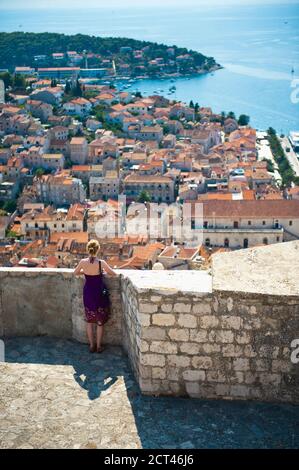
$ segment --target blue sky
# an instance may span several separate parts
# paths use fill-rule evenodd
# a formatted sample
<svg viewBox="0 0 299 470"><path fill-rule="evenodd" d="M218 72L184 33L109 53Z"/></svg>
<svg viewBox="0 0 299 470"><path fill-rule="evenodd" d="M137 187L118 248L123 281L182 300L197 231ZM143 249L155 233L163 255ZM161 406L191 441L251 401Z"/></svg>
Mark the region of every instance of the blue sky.
<svg viewBox="0 0 299 470"><path fill-rule="evenodd" d="M220 5L224 6L223 0L184 0L184 2L181 0L134 0L85 0L83 3L82 0L0 0L0 9L9 9L40 8L89 8L104 7L108 8L127 7L151 7L182 6L186 7L193 6L205 6ZM242 4L247 5L251 5L280 4L284 3L289 4L299 4L299 0L242 0ZM226 0L224 5L232 5L236 4L240 5L240 0Z"/></svg>

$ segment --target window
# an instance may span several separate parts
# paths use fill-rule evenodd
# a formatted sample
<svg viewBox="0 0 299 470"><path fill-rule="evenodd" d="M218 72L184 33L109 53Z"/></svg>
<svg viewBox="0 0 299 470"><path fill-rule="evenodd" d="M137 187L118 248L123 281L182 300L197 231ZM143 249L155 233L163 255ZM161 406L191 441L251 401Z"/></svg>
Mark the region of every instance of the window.
<svg viewBox="0 0 299 470"><path fill-rule="evenodd" d="M251 221L248 221L248 226L251 226Z"/></svg>
<svg viewBox="0 0 299 470"><path fill-rule="evenodd" d="M266 222L264 221L263 220L262 225L266 225Z"/></svg>
<svg viewBox="0 0 299 470"><path fill-rule="evenodd" d="M279 242L280 241L280 237L278 237L280 236L276 237L276 241Z"/></svg>
<svg viewBox="0 0 299 470"><path fill-rule="evenodd" d="M268 239L266 238L263 239L263 244L268 245Z"/></svg>
<svg viewBox="0 0 299 470"><path fill-rule="evenodd" d="M229 240L227 237L224 241L224 245L225 247L229 247Z"/></svg>
<svg viewBox="0 0 299 470"><path fill-rule="evenodd" d="M205 241L205 244L208 248L210 245L210 240L208 237Z"/></svg>
<svg viewBox="0 0 299 470"><path fill-rule="evenodd" d="M248 243L249 245L248 240L246 237L243 242L243 246L244 248L248 248Z"/></svg>
<svg viewBox="0 0 299 470"><path fill-rule="evenodd" d="M206 229L208 228L208 221L204 221L203 227Z"/></svg>
<svg viewBox="0 0 299 470"><path fill-rule="evenodd" d="M233 226L234 228L238 228L238 222L236 221L234 221Z"/></svg>
<svg viewBox="0 0 299 470"><path fill-rule="evenodd" d="M292 226L292 221L293 220L289 221L289 226Z"/></svg>

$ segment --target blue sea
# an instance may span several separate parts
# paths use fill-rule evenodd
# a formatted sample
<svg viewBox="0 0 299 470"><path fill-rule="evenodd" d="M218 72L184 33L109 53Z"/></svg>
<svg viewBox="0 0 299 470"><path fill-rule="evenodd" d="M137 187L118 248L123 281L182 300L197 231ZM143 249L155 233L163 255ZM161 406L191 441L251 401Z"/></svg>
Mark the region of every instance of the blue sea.
<svg viewBox="0 0 299 470"><path fill-rule="evenodd" d="M244 113L250 116L252 125L261 130L271 126L281 133L299 129L299 2L294 4L242 6L242 5L193 8L134 7L126 8L70 9L0 10L0 31L58 32L69 34L82 33L94 35L130 37L192 48L216 59L224 68L212 74L188 79L184 78L176 80L176 93L172 97L188 102L192 100L203 106L211 106L216 112L233 111L238 115ZM167 96L169 87L173 85L169 80L143 80L132 85L133 91L137 89L148 95L156 91Z"/></svg>

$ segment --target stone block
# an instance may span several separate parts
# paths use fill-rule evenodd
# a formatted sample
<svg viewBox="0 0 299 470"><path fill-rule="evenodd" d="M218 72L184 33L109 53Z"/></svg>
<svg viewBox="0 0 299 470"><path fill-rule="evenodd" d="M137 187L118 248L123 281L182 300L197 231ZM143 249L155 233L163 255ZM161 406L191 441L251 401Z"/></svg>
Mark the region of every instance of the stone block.
<svg viewBox="0 0 299 470"><path fill-rule="evenodd" d="M163 329L159 327L149 326L151 327L142 327L140 334L141 338L147 340L165 340L166 338L166 331Z"/></svg>
<svg viewBox="0 0 299 470"><path fill-rule="evenodd" d="M139 312L142 313L146 314L147 313L149 314L157 312L158 308L158 306L152 303L140 303L139 306Z"/></svg>
<svg viewBox="0 0 299 470"><path fill-rule="evenodd" d="M250 335L249 333L244 331L240 331L235 337L238 344L246 344L250 343L251 340Z"/></svg>
<svg viewBox="0 0 299 470"><path fill-rule="evenodd" d="M153 341L150 345L150 351L155 353L164 354L176 354L177 352L177 348L178 348L177 344L169 341Z"/></svg>
<svg viewBox="0 0 299 470"><path fill-rule="evenodd" d="M174 312L181 313L189 313L191 310L191 304L185 303L175 303L173 308Z"/></svg>
<svg viewBox="0 0 299 470"><path fill-rule="evenodd" d="M209 336L210 341L214 341L213 340L214 337L217 343L233 343L234 339L234 335L232 331L228 330L218 330L214 332L211 332Z"/></svg>
<svg viewBox="0 0 299 470"><path fill-rule="evenodd" d="M200 384L196 382L186 382L186 392L190 397L194 397L194 398L199 396L200 390Z"/></svg>
<svg viewBox="0 0 299 470"><path fill-rule="evenodd" d="M165 368L157 367L153 367L152 370L152 378L155 379L165 379L166 377L166 370Z"/></svg>
<svg viewBox="0 0 299 470"><path fill-rule="evenodd" d="M164 367L165 365L165 358L164 356L160 354L155 354L145 353L141 355L140 360L141 364L147 366L151 366Z"/></svg>
<svg viewBox="0 0 299 470"><path fill-rule="evenodd" d="M243 355L244 353L244 348L245 347L232 344L227 344L222 346L222 351L223 357L238 357Z"/></svg>
<svg viewBox="0 0 299 470"><path fill-rule="evenodd" d="M176 341L189 341L189 330L187 329L183 329L173 328L169 330L168 334L171 340Z"/></svg>
<svg viewBox="0 0 299 470"><path fill-rule="evenodd" d="M139 322L141 326L146 326L144 327L150 326L150 321L151 319L149 315L141 313L139 313L138 318Z"/></svg>
<svg viewBox="0 0 299 470"><path fill-rule="evenodd" d="M208 340L208 331L206 330L195 330L191 329L190 334L190 341L201 343L207 342Z"/></svg>
<svg viewBox="0 0 299 470"><path fill-rule="evenodd" d="M202 369L207 370L205 369L210 369L213 367L213 363L211 358L207 356L197 356L192 358L192 366L196 369Z"/></svg>
<svg viewBox="0 0 299 470"><path fill-rule="evenodd" d="M242 324L242 320L241 317L237 316L221 316L221 324L224 329L230 329L238 330L240 329Z"/></svg>
<svg viewBox="0 0 299 470"><path fill-rule="evenodd" d="M195 343L186 342L180 344L180 352L184 354L191 355L197 355L200 353L200 349L201 347L199 344Z"/></svg>
<svg viewBox="0 0 299 470"><path fill-rule="evenodd" d="M172 367L183 368L187 367L190 365L191 359L187 356L169 355L167 356L168 364L168 365Z"/></svg>
<svg viewBox="0 0 299 470"><path fill-rule="evenodd" d="M175 324L175 316L172 314L154 314L152 318L152 321L153 325L166 326L171 326Z"/></svg>
<svg viewBox="0 0 299 470"><path fill-rule="evenodd" d="M250 368L249 359L243 358L238 358L233 360L233 367L235 371L246 371L250 370Z"/></svg>
<svg viewBox="0 0 299 470"><path fill-rule="evenodd" d="M187 314L180 314L178 320L178 322L179 326L189 328L196 328L197 326L197 320L196 316Z"/></svg>
<svg viewBox="0 0 299 470"><path fill-rule="evenodd" d="M211 305L207 303L200 302L193 305L192 311L194 314L203 315L210 315L212 311Z"/></svg>
<svg viewBox="0 0 299 470"><path fill-rule="evenodd" d="M183 372L183 379L190 382L195 381L205 381L206 375L205 371L195 370L187 370Z"/></svg>
<svg viewBox="0 0 299 470"><path fill-rule="evenodd" d="M250 395L250 387L246 385L231 385L230 390L230 395L233 397L244 398L248 398Z"/></svg>
<svg viewBox="0 0 299 470"><path fill-rule="evenodd" d="M210 315L205 315L199 318L199 324L201 328L205 329L214 328L218 326L219 322L218 318L216 316Z"/></svg>
<svg viewBox="0 0 299 470"><path fill-rule="evenodd" d="M168 313L172 311L173 310L173 306L170 302L169 304L162 304L161 307L161 311L165 313Z"/></svg>

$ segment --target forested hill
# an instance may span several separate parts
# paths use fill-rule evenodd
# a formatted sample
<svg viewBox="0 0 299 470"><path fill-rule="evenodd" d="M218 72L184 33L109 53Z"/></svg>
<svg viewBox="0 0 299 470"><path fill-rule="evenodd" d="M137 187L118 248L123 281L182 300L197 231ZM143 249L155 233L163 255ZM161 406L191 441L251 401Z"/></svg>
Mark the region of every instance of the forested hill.
<svg viewBox="0 0 299 470"><path fill-rule="evenodd" d="M171 46L126 38L104 38L79 34L75 35L68 35L53 33L26 33L20 32L6 33L2 32L0 35L0 68L7 68L12 71L15 66L41 66L37 62L36 56L43 56L44 66L57 66L57 62L53 63L53 53L65 53L69 51L76 51L79 55L86 51L91 55L89 66L100 66L103 59L115 59L125 63L142 65L147 68L150 62L158 58L162 58L166 64L174 62L186 67L186 72L201 69L207 71L217 66L214 58L205 56L198 52L175 46ZM134 52L136 51L142 51L141 55Z"/></svg>

